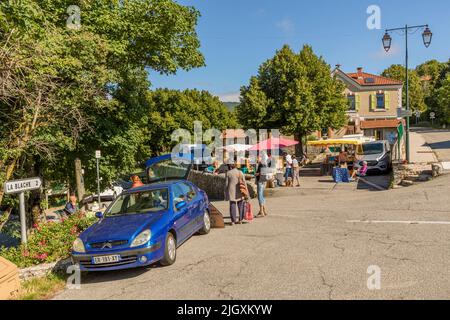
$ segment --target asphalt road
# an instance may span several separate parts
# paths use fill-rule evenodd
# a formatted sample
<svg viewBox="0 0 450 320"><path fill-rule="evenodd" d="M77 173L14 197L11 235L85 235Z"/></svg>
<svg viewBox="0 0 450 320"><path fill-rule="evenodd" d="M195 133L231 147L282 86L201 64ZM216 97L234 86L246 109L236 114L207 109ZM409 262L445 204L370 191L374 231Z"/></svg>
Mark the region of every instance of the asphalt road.
<svg viewBox="0 0 450 320"><path fill-rule="evenodd" d="M450 295L450 210L449 206L450 174L429 182L407 188L385 191L361 190L357 188L285 189L275 192L268 202L270 216L245 225L213 230L207 236L195 236L178 249L177 261L173 266L88 274L83 276L81 290L67 290L57 295L56 299L404 299L448 299ZM381 272L380 290L369 290L367 284L369 276L367 272L370 266L377 266ZM219 208L226 208L226 203L216 203Z"/></svg>
<svg viewBox="0 0 450 320"><path fill-rule="evenodd" d="M429 147L435 152L437 156L439 161L450 161L450 130L440 130L425 128L412 128L413 131L421 134L424 138Z"/></svg>

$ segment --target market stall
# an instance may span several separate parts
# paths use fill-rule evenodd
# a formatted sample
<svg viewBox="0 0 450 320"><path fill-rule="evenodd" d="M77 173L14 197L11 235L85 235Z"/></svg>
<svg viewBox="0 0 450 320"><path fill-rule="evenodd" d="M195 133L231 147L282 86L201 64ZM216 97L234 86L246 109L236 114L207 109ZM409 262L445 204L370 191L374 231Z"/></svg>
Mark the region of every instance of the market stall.
<svg viewBox="0 0 450 320"><path fill-rule="evenodd" d="M364 142L359 139L326 139L328 140L309 141L307 146L320 148L321 174L324 175L335 175L336 170L332 170L335 168L347 169L349 174L353 169L353 165L357 158L357 152L358 146Z"/></svg>

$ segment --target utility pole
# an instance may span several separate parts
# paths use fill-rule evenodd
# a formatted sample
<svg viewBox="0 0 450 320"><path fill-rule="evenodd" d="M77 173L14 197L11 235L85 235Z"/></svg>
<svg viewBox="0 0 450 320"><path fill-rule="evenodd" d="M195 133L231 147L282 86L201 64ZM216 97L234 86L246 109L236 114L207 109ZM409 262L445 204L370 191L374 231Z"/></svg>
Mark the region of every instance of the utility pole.
<svg viewBox="0 0 450 320"><path fill-rule="evenodd" d="M406 68L406 111L410 110L409 109L409 66L408 39L408 25L405 25L405 33L406 55L406 60L405 64ZM409 164L410 161L410 117L406 115L406 159Z"/></svg>
<svg viewBox="0 0 450 320"><path fill-rule="evenodd" d="M78 158L76 158L75 161L75 175L76 179L77 195L80 202L84 197L85 191L84 185L83 172L81 162L82 161Z"/></svg>
<svg viewBox="0 0 450 320"><path fill-rule="evenodd" d="M101 200L100 191L100 177L99 164L99 160L101 156L101 151L99 150L97 150L95 154L96 160L97 178L98 196L99 211L101 208Z"/></svg>
<svg viewBox="0 0 450 320"><path fill-rule="evenodd" d="M405 52L406 82L405 80L406 86L405 90L406 96L406 108L407 113L406 118L406 158L407 162L410 162L410 115L407 114L410 109L409 101L410 103L409 94L409 62L408 39L408 35L411 30L417 31L419 29L425 29L422 35L424 45L428 48L431 43L432 35L433 35L428 26L429 25L421 25L411 26L405 25L405 27L389 29L387 29L385 34L382 40L384 49L388 52L391 46L392 39L388 32L400 31L404 33L405 37L406 53Z"/></svg>

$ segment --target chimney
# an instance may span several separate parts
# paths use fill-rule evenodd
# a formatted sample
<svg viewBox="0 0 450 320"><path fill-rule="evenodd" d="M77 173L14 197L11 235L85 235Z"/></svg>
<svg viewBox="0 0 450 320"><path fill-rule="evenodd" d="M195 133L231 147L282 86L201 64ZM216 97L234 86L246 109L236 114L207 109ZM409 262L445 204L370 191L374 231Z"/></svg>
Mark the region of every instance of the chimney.
<svg viewBox="0 0 450 320"><path fill-rule="evenodd" d="M359 67L358 66L357 71L358 78L362 78L363 76L363 68L361 67Z"/></svg>

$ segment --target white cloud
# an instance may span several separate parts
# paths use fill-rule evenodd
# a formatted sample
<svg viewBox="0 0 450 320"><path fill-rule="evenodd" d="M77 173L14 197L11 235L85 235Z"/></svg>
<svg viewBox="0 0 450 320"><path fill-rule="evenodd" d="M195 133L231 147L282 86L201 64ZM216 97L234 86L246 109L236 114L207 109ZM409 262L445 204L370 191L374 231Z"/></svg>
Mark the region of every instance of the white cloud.
<svg viewBox="0 0 450 320"><path fill-rule="evenodd" d="M239 101L240 96L240 92L229 92L227 93L217 94L217 95L222 102L239 102L240 100Z"/></svg>
<svg viewBox="0 0 450 320"><path fill-rule="evenodd" d="M295 24L291 19L286 17L276 23L277 28L278 28L286 34L291 34L295 32Z"/></svg>

